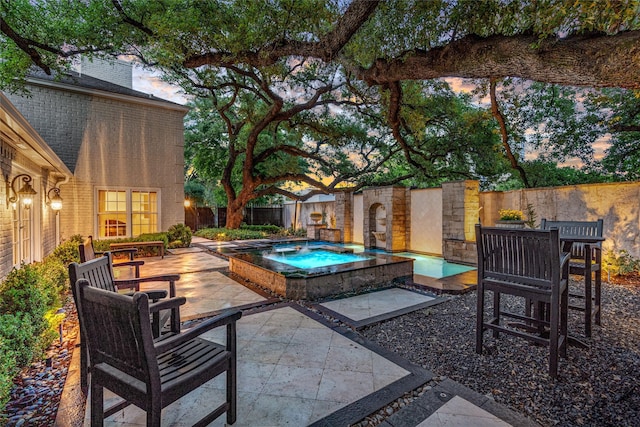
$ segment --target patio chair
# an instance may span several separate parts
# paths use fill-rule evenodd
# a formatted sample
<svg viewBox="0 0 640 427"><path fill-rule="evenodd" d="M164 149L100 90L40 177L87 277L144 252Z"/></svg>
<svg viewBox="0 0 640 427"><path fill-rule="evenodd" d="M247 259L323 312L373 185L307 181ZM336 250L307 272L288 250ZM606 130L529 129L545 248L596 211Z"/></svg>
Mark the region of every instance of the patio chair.
<svg viewBox="0 0 640 427"><path fill-rule="evenodd" d="M493 228L476 225L478 264L477 312L476 339L476 352L482 355L484 330L493 330L493 335L497 339L500 333L507 333L549 347L549 375L556 378L558 372L558 356L566 357L567 333L568 278L568 264L569 254L561 254L558 229L545 230ZM543 304L546 308L543 315L537 309L534 316L506 310L500 306L502 294L524 299L525 303ZM485 321L485 297L490 290L493 294L492 316ZM548 329L548 336L539 332Z"/></svg>
<svg viewBox="0 0 640 427"><path fill-rule="evenodd" d="M112 255L126 254L130 260L126 261L112 262L113 267L134 267L134 277L139 278L140 276L140 266L145 264L143 260L135 260L134 256L137 251L137 248L125 248L121 249L117 249L109 251ZM94 259L99 256L103 256L105 252L96 251L93 242L92 236L88 236L78 248L79 252L80 262L83 263Z"/></svg>
<svg viewBox="0 0 640 427"><path fill-rule="evenodd" d="M561 240L566 244L565 251L570 251L571 255L568 273L585 277L585 292L570 291L569 295L570 299L569 308L583 312L585 317L585 335L590 338L592 330L591 324L601 325L602 252L601 242L592 242L588 244L577 242L573 242L566 236L603 237L603 220L591 221L550 221L542 218L540 228L543 229L558 228ZM595 283L593 287L592 275L595 275ZM584 248L589 246L589 254ZM589 265L587 265L587 259L589 259Z"/></svg>
<svg viewBox="0 0 640 427"><path fill-rule="evenodd" d="M166 333L175 334L180 332L180 320L179 307L187 301L183 298L176 298L175 283L181 277L177 275L166 275L120 280L114 279L111 254L107 252L103 257L93 259L82 264L72 263L68 266L69 276L72 287L74 302L78 308L79 298L73 285L80 279L87 279L95 287L115 293L126 293L130 295L140 290L140 283L151 282L169 282L169 290L150 290L144 291L152 301L156 302L170 296L151 317L151 324L154 337L160 338L162 334L164 325L170 324ZM81 389L87 391L88 381L89 365L88 350L86 346L84 327L81 320L80 325L81 333L80 352Z"/></svg>
<svg viewBox="0 0 640 427"><path fill-rule="evenodd" d="M236 323L242 314L239 310L230 310L182 333L177 334L158 342L154 340L148 319L155 309L147 294L136 292L132 297L92 287L87 279L80 279L75 284L79 315L84 328L92 365L90 408L91 426L103 426L103 419L123 408L123 403L104 410L103 389L107 388L125 400L125 405L132 404L146 411L147 426L160 426L162 409L222 373L226 373L226 400L206 415L195 425L205 426L226 412L228 425L236 421L237 398L236 373ZM221 326L226 326L226 346L199 338L203 333ZM204 408L210 405L199 405Z"/></svg>

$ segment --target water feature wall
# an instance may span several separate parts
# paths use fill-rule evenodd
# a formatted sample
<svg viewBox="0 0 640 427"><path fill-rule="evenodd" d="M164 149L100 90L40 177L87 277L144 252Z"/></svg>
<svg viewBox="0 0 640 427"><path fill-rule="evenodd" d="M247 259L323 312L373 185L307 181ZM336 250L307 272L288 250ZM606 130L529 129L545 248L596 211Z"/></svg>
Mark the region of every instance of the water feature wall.
<svg viewBox="0 0 640 427"><path fill-rule="evenodd" d="M363 191L363 243L366 248L379 248L391 252L399 252L406 251L408 247L407 243L408 231L410 224L410 201L410 193L407 188L396 186L369 188Z"/></svg>

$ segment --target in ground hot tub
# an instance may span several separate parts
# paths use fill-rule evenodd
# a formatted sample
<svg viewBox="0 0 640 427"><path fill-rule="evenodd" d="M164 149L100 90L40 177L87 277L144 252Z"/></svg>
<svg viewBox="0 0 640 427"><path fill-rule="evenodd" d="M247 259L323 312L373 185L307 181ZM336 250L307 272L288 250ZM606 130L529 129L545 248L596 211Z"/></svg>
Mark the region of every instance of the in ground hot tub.
<svg viewBox="0 0 640 427"><path fill-rule="evenodd" d="M245 279L271 290L281 296L292 299L314 300L337 294L368 288L384 287L394 284L402 284L412 281L413 273L413 259L386 254L365 252L354 254L341 248L318 246L298 246L249 252L229 255L230 271Z"/></svg>

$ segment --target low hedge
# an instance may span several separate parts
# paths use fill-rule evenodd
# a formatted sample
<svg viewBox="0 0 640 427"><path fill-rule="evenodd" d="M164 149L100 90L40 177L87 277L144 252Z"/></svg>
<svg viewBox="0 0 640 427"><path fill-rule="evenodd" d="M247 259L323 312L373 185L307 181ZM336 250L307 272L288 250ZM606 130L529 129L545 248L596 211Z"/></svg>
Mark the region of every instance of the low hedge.
<svg viewBox="0 0 640 427"><path fill-rule="evenodd" d="M197 231L194 235L212 240L223 241L251 239L260 239L269 236L265 231L256 231L248 229L209 228L205 228Z"/></svg>

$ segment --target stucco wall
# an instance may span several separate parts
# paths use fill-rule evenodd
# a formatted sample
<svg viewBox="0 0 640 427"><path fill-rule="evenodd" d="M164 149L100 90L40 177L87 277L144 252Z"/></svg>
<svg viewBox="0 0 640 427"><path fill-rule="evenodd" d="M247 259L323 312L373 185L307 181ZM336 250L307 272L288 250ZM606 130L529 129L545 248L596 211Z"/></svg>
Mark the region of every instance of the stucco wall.
<svg viewBox="0 0 640 427"><path fill-rule="evenodd" d="M640 182L592 184L501 192L492 192L480 193L482 223L486 225L493 225L498 218L498 209L518 209L526 213L528 203L532 205L536 215L536 226L542 218L553 220L593 221L600 218L604 219L604 235L606 239L603 245L605 249L626 250L635 258L640 258Z"/></svg>
<svg viewBox="0 0 640 427"><path fill-rule="evenodd" d="M61 233L65 238L75 234L97 234L95 220L96 187L153 190L159 191L160 230L165 230L175 223L184 223L183 160L183 110L130 101L125 96L118 99L60 90L51 87L29 86L30 97L9 96L13 103L74 173L74 179L61 186L61 195L64 200L63 209L60 213Z"/></svg>
<svg viewBox="0 0 640 427"><path fill-rule="evenodd" d="M442 188L433 188L431 189L419 189L411 190L411 205L410 209L411 215L411 228L410 249L413 251L441 255L442 253Z"/></svg>
<svg viewBox="0 0 640 427"><path fill-rule="evenodd" d="M353 242L359 244L364 244L364 233L363 229L364 221L364 198L361 192L360 194L354 195L353 216Z"/></svg>

